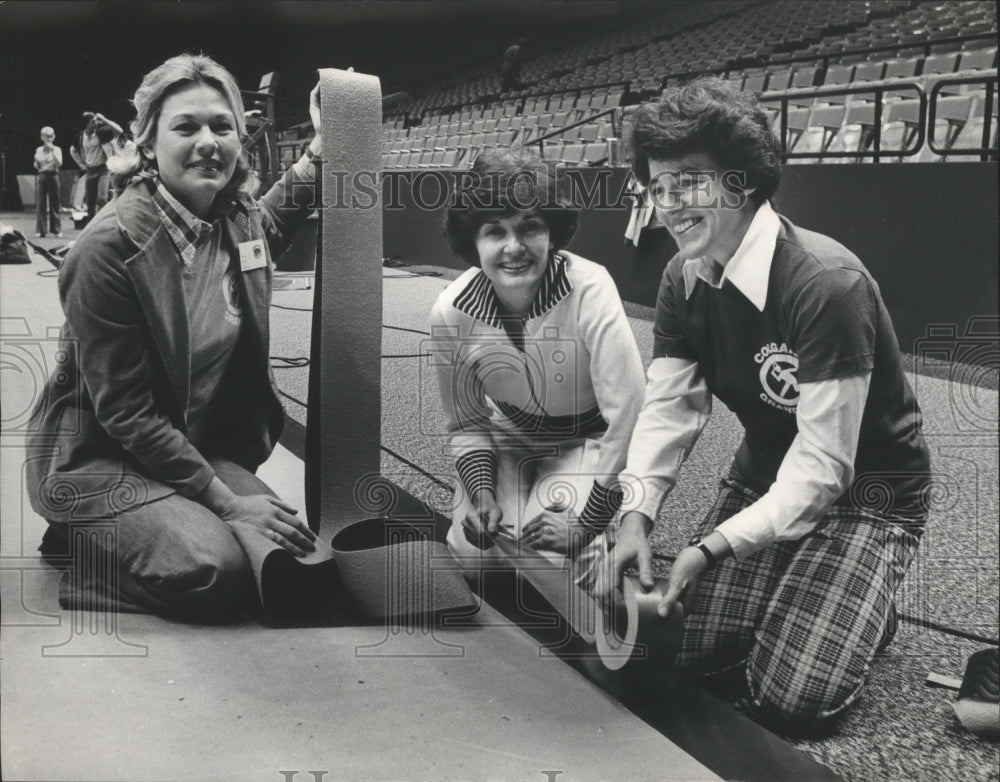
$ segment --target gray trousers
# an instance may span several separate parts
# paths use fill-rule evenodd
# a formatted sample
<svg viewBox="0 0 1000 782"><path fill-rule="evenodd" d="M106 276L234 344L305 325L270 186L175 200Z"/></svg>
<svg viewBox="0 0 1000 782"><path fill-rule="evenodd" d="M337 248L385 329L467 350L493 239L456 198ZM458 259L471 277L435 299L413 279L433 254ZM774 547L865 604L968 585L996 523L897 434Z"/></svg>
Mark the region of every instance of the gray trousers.
<svg viewBox="0 0 1000 782"><path fill-rule="evenodd" d="M42 546L51 545L53 536L67 546L70 565L60 585L60 604L65 608L111 609L132 612L150 612L181 619L200 621L222 621L256 613L260 605L251 564L228 524L201 504L176 493L119 514L116 519L90 525L101 534L89 534L86 523L77 524L75 530L62 523L49 522L52 528ZM268 494L275 496L273 491L255 475L227 460L212 460L217 476L237 495Z"/></svg>

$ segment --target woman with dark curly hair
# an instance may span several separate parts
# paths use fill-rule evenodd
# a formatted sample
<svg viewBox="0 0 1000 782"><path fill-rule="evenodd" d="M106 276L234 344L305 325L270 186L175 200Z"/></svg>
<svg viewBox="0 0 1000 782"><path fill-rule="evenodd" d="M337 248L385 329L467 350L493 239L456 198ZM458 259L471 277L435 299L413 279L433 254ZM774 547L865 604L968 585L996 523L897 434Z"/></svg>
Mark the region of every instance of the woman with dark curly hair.
<svg viewBox="0 0 1000 782"><path fill-rule="evenodd" d="M578 582L589 585L594 555L603 548L603 533L621 501L614 478L624 465L629 436L642 400L642 361L615 285L605 268L565 250L577 227L577 210L563 199L546 163L525 148L486 150L476 160L461 192L448 210L445 230L452 249L472 266L440 294L430 314L436 367L458 479L449 545L470 575L490 561L490 537L499 533L516 537L561 565L572 564Z"/></svg>
<svg viewBox="0 0 1000 782"><path fill-rule="evenodd" d="M261 200L254 197L257 182L243 155L244 110L239 89L230 72L206 56L181 54L147 73L134 96L136 155L118 159L116 173L129 184L85 229L60 268L59 290L66 321L61 334L62 364L49 381L33 417L26 485L34 509L50 523L42 547L43 554L74 554L72 578L64 581L60 597L63 605L100 596L127 607L198 620L224 619L254 608L257 601L251 565L241 538L303 554L313 550L315 537L300 517L253 474L275 446L284 418L268 360L268 325L273 258L285 248L309 214L314 197L314 158L322 144L315 89L309 110L317 133L308 152ZM112 522L115 535L90 553L67 546L74 523ZM83 572L97 555L111 557L97 572Z"/></svg>
<svg viewBox="0 0 1000 782"><path fill-rule="evenodd" d="M919 408L901 367L897 339L876 282L855 255L834 240L791 224L770 206L780 180L779 149L766 118L753 97L711 77L668 91L657 104L642 105L636 112L628 139L637 178L646 185L656 213L679 247L663 274L655 310L654 349L643 410L632 438L623 482L635 483L623 511L615 549L595 591L607 598L626 567L637 561L641 582L652 587L649 534L663 501L710 414L713 395L735 412L746 432L715 504L673 564L660 612L665 617L679 600L686 610L685 633L676 664L707 674L744 671L750 711L788 730L824 729L859 697L873 655L890 640L895 629L894 594L914 555L925 518L930 468Z"/></svg>

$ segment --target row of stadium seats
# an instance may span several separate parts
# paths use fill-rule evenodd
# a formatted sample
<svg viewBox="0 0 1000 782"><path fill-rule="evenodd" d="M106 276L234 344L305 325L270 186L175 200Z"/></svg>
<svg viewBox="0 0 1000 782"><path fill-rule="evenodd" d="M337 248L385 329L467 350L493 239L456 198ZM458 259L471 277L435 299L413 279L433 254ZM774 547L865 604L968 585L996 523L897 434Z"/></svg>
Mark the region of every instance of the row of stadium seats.
<svg viewBox="0 0 1000 782"><path fill-rule="evenodd" d="M382 153L382 166L388 169L415 168L419 169L436 168L463 169L468 168L482 149L491 145L473 145L463 148L442 148L418 150L388 150ZM544 155L547 160L560 164L575 166L599 165L608 159L608 144L602 140L592 142L546 143Z"/></svg>
<svg viewBox="0 0 1000 782"><path fill-rule="evenodd" d="M509 98L492 104L484 108L477 106L467 106L455 111L445 108L428 109L423 116L423 121L459 121L469 119L490 119L548 112L583 110L600 111L620 105L625 95L624 85L612 85L601 87L592 87L584 89L540 95L535 94L513 99ZM393 119L393 127L403 127L398 118Z"/></svg>
<svg viewBox="0 0 1000 782"><path fill-rule="evenodd" d="M395 166L468 165L472 152L495 143L529 143L546 135L545 157L593 164L606 158L606 139L618 137L622 107L659 96L661 89L706 71L723 74L741 89L766 95L788 89L855 85L915 77L928 91L936 78L996 72L996 5L988 0L819 0L815 2L726 0L722 2L669 6L657 16L593 37L552 41L550 51L525 62L520 78L531 86L500 96L494 64L482 64L456 72L421 90L385 124L386 151ZM789 99L787 151L807 155L835 151L865 151L875 135L873 91L849 95ZM995 117L997 100L988 109L983 83L946 89L935 103L934 143L941 149L980 146L986 112ZM920 106L913 91L883 93L881 150L908 150L920 124ZM939 153L926 148L919 155L902 156L906 161L939 159ZM901 158L882 152L879 161ZM777 128L780 116L775 102L773 111ZM560 133L561 128L592 119Z"/></svg>
<svg viewBox="0 0 1000 782"><path fill-rule="evenodd" d="M512 144L515 138L523 143L562 128L566 128L560 135L562 141L593 141L615 137L613 122L607 121L592 121L567 128L568 123L575 120L564 118L560 120L558 115L545 114L534 116L511 118L511 122L488 130L480 128L465 128L466 123L452 123L438 126L410 128L410 135L399 135L399 130L387 129L384 136L386 149L398 149L419 150L438 147L455 148L466 146L498 145Z"/></svg>
<svg viewBox="0 0 1000 782"><path fill-rule="evenodd" d="M937 74L899 80L899 88L892 88L892 80L881 82L882 99L880 161L927 162L957 157L982 147L986 111L990 110L991 122L988 144L995 149L997 134L997 71L971 71ZM863 152L873 149L876 119L875 92L862 92L846 95L820 95L804 99L788 98L785 143L787 151L795 153L842 152ZM905 151L913 149L921 125L920 99L911 84L918 84L932 101L935 119L933 126L925 119L928 134L938 151L925 144L917 155L904 155ZM775 132L780 136L779 93L765 93L762 99L773 115ZM862 154L856 157L827 158L822 162L849 162L866 159ZM811 158L792 158L789 162L818 162ZM953 81L967 77L976 81L958 84Z"/></svg>
<svg viewBox="0 0 1000 782"><path fill-rule="evenodd" d="M773 66L766 68L750 68L730 73L726 78L745 91L760 92L812 86L819 84L847 84L926 75L995 69L997 58L997 46L966 50L923 57L893 58L861 61L855 64L836 63L829 66L825 72L818 66L810 64L793 68L785 66ZM668 87L673 80L667 80Z"/></svg>
<svg viewBox="0 0 1000 782"><path fill-rule="evenodd" d="M628 81L631 94L641 99L657 92L671 75L738 70L743 60L763 66L769 61L813 56L820 67L832 59L846 65L873 57L880 60L920 57L990 44L988 34L996 30L996 5L988 0L935 1L919 3L891 0L872 2L864 0L821 0L809 3L787 0L763 4L734 1L673 8L658 16L562 50L537 57L524 65L521 79L531 83L530 88L511 94L564 90L583 84ZM407 110L415 119L432 106L481 101L496 85L483 69L463 80L460 76L413 102ZM859 47L883 47L880 53L868 55L856 53ZM956 42L955 36L986 35L978 41Z"/></svg>

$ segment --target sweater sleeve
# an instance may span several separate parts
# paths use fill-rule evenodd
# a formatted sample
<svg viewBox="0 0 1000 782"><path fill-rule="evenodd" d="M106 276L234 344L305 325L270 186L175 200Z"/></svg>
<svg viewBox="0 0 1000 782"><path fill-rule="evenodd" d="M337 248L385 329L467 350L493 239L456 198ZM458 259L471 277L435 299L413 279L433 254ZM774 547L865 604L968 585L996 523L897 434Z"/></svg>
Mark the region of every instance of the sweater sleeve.
<svg viewBox="0 0 1000 782"><path fill-rule="evenodd" d="M621 501L621 494L616 484L617 475L625 466L630 439L643 399L643 371L641 357L617 290L609 274L601 268L594 283L584 289L581 304L583 342L590 357L590 377L599 407L608 427L601 440L595 480L580 520L592 533L601 531L617 511Z"/></svg>
<svg viewBox="0 0 1000 782"><path fill-rule="evenodd" d="M446 291L435 302L430 315L432 345L430 361L434 367L443 409L448 446L455 461L456 470L469 496L480 490L496 493L497 460L490 422L492 411L487 403L476 365L469 360L468 352L463 347L459 324L447 316L451 306Z"/></svg>
<svg viewBox="0 0 1000 782"><path fill-rule="evenodd" d="M262 213L262 221L272 258L278 258L289 246L296 232L300 229L314 209L320 204L320 170L313 159L304 154L271 188L259 202Z"/></svg>

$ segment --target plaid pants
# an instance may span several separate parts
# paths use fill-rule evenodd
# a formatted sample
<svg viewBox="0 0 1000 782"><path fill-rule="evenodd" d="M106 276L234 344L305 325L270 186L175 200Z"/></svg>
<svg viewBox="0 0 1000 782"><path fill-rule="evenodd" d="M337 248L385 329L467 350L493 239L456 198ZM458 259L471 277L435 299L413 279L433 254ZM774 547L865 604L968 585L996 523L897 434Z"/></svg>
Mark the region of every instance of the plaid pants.
<svg viewBox="0 0 1000 782"><path fill-rule="evenodd" d="M713 674L745 664L751 703L762 718L799 727L819 726L850 706L858 697L887 623L894 594L917 549L918 537L900 526L854 507L831 507L816 531L799 540L777 543L739 562L727 559L702 579L693 609L685 624L685 635L675 665ZM717 500L698 530L699 537L709 534L720 523L756 501L760 496L738 481L724 480Z"/></svg>

